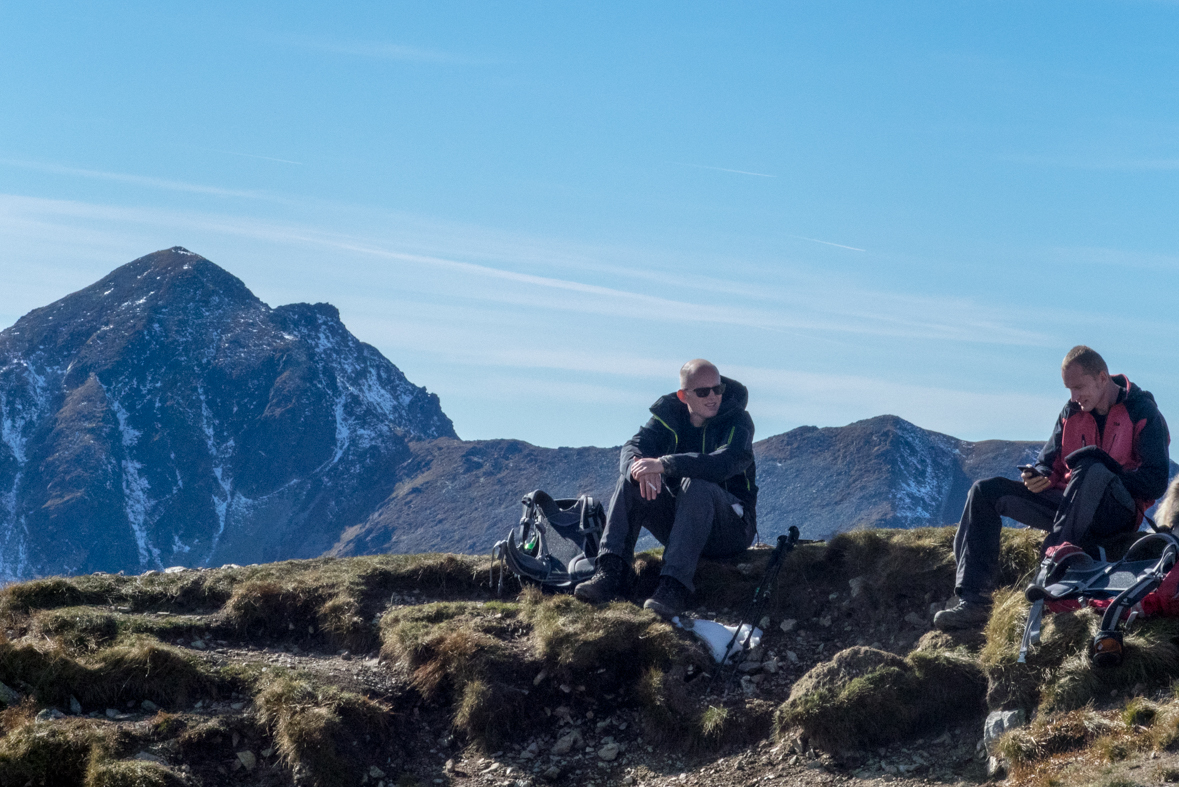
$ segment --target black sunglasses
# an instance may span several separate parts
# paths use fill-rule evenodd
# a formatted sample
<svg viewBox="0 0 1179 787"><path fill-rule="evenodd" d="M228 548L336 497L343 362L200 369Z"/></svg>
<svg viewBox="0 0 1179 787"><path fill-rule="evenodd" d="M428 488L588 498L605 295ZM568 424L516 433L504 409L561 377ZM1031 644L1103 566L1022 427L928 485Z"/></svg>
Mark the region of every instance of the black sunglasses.
<svg viewBox="0 0 1179 787"><path fill-rule="evenodd" d="M726 384L722 383L715 386L709 387L703 387L688 389L698 398L706 398L710 392L718 395L722 395L726 389Z"/></svg>

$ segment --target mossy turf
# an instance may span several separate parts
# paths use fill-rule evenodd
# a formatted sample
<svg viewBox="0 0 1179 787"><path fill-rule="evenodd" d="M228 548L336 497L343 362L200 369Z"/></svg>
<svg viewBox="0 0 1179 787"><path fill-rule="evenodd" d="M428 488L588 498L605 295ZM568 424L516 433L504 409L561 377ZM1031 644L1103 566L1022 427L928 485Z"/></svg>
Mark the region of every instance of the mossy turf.
<svg viewBox="0 0 1179 787"><path fill-rule="evenodd" d="M298 769L308 774L314 784L328 786L358 784L363 777L363 765L349 752L361 744L382 751L390 745L388 709L366 698L293 675L285 675L270 682L257 695L255 701L260 722L270 728L280 756L292 770Z"/></svg>
<svg viewBox="0 0 1179 787"><path fill-rule="evenodd" d="M899 611L926 607L931 599L944 599L953 593L955 568L953 550L954 528L941 527L904 530L865 529L838 534L828 542L800 543L786 555L774 590L763 612L767 615L806 618L824 610L831 590L847 592L850 580L857 582L857 606L875 617L893 615ZM715 609L727 608L742 610L762 580L772 551L767 545L726 560L701 560L695 580L697 597ZM1026 530L1005 529L1002 533L999 582L1003 585L1023 585L1034 574L1039 562L1038 550L1043 533ZM652 590L662 565L658 553L643 553L636 562L639 578L638 594Z"/></svg>
<svg viewBox="0 0 1179 787"><path fill-rule="evenodd" d="M567 596L546 595L528 588L513 602L441 602L389 611L382 620L383 654L389 660L407 664L414 684L426 698L448 701L453 708L453 725L473 742L489 748L550 724L548 716L536 711L580 703L589 706L605 699L637 698L653 726L660 729L665 707L674 704L677 736L695 747L706 738L724 739L722 720L714 710L708 723L701 720L708 707L689 710L683 702L677 704L665 688L683 683L690 664L696 673L710 661L699 646L676 634L673 629L654 614L623 602L595 608Z"/></svg>
<svg viewBox="0 0 1179 787"><path fill-rule="evenodd" d="M11 585L0 592L0 618L19 635L30 631L47 634L72 649L93 649L129 631L164 636L182 634L243 637L299 638L337 648L364 650L377 646L379 638L375 619L397 595L428 594L432 597L468 597L489 592L489 559L443 554L427 554L291 561L243 568L237 567L131 577L103 574L65 578L57 577Z"/></svg>
<svg viewBox="0 0 1179 787"><path fill-rule="evenodd" d="M949 651L914 651L905 658L867 647L854 647L836 654L834 658L815 667L795 683L789 699L775 713L775 728L780 736L798 728L810 743L825 749L841 751L897 742L925 729L977 715L982 711L986 682L977 660L966 654Z"/></svg>
<svg viewBox="0 0 1179 787"><path fill-rule="evenodd" d="M90 656L75 658L53 642L38 644L34 641L0 642L0 675L5 683L29 692L39 702L48 706L68 707L72 696L88 707L105 707L131 700L138 702L146 699L166 707L185 705L197 698L215 695L227 685L213 671L185 652L147 636L139 636L98 651Z"/></svg>
<svg viewBox="0 0 1179 787"><path fill-rule="evenodd" d="M6 711L5 736L0 739L0 784L49 783L100 785L165 785L178 783L176 774L158 763L129 760L109 740L107 721L79 718L33 724L31 718L39 708L68 708L74 700L90 711L150 701L173 713L160 713L151 734L176 740L181 755L200 758L220 756L231 738L248 733L269 736L286 767L313 775L319 784L357 783L360 760L342 755L342 746L379 746L375 751L390 751L388 732L396 726L396 715L388 708L325 684L320 678L262 666L216 667L189 650L162 641L198 638L238 642L297 642L308 648L370 650L379 643L378 617L392 602L406 603L424 596L460 598L487 594L489 560L453 555L419 555L315 560L132 577L101 575L46 579L9 586L0 592L0 616L10 636L0 636L0 681L28 696L34 705ZM235 694L252 699L258 730L225 730L225 720L191 725L182 713L197 700L214 700Z"/></svg>

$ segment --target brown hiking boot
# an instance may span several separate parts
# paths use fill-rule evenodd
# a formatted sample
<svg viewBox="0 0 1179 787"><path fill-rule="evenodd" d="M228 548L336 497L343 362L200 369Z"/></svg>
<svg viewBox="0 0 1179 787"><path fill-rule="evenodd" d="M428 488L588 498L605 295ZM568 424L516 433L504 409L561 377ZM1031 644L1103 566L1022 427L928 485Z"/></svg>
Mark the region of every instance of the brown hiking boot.
<svg viewBox="0 0 1179 787"><path fill-rule="evenodd" d="M644 602L644 608L655 612L662 617L669 620L674 617L679 615L686 609L691 591L679 581L669 576L661 576L655 594Z"/></svg>
<svg viewBox="0 0 1179 787"><path fill-rule="evenodd" d="M954 607L940 611L933 618L933 626L942 631L977 630L983 628L989 619L991 610L990 604L960 600Z"/></svg>
<svg viewBox="0 0 1179 787"><path fill-rule="evenodd" d="M624 595L627 587L630 568L625 560L615 554L604 554L599 557L595 571L591 578L577 585L574 590L574 597L588 603L599 604L618 599Z"/></svg>

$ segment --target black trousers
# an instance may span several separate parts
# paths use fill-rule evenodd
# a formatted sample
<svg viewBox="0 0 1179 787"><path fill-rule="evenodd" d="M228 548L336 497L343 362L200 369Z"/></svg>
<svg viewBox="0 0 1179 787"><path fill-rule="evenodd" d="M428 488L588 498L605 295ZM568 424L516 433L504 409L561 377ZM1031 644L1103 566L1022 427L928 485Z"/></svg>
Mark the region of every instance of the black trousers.
<svg viewBox="0 0 1179 787"><path fill-rule="evenodd" d="M610 501L600 552L617 555L629 563L633 558L635 545L644 526L665 547L662 574L678 580L690 590L694 589L693 579L699 557L722 557L740 553L751 544L756 533L754 512L746 510L739 516L732 507L739 499L715 483L694 479L665 479L661 492L653 501L643 500L637 485L621 475Z"/></svg>
<svg viewBox="0 0 1179 787"><path fill-rule="evenodd" d="M1099 462L1088 462L1074 470L1065 490L1052 489L1039 493L1031 493L1021 481L999 477L978 481L971 487L954 542L954 553L957 564L956 591L959 598L971 602L988 603L997 578L1000 550L1001 517L1006 516L1037 529L1050 531L1041 550L1066 541L1091 551L1105 539L1133 530L1137 522L1136 504L1118 477Z"/></svg>

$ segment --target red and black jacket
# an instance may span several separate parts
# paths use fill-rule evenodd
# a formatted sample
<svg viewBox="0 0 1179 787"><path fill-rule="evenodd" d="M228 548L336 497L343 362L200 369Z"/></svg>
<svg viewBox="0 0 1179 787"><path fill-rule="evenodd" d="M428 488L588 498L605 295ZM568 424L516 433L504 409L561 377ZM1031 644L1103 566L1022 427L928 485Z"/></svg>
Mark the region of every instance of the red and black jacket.
<svg viewBox="0 0 1179 787"><path fill-rule="evenodd" d="M1064 460L1071 452L1096 444L1122 466L1121 481L1137 504L1139 522L1147 509L1166 492L1169 473L1169 433L1165 420L1159 411L1152 394L1131 383L1124 374L1110 377L1120 387L1118 398L1107 414L1104 426L1099 436L1097 421L1091 413L1082 411L1072 400L1064 408L1047 443L1043 447L1035 463L1039 471L1051 479L1053 487L1063 489L1071 477Z"/></svg>

